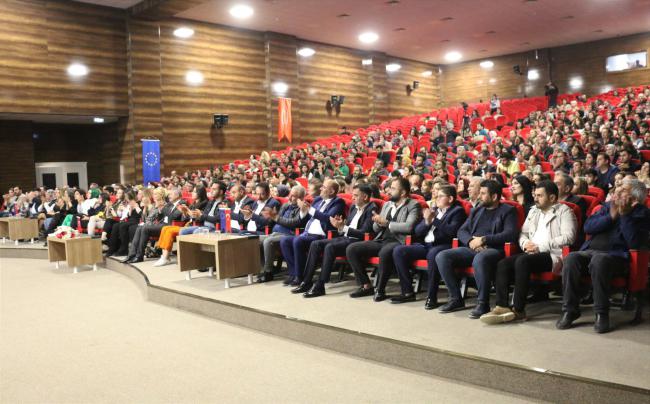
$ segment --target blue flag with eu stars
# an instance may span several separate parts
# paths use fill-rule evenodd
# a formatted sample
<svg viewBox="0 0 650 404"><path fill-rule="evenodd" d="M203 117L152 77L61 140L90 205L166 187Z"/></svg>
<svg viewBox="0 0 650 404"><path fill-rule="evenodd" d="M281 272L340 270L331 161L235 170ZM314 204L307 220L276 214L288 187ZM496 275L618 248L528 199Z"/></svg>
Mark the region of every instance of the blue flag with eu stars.
<svg viewBox="0 0 650 404"><path fill-rule="evenodd" d="M150 182L156 182L160 181L160 140L142 140L142 156L143 178L144 185Z"/></svg>

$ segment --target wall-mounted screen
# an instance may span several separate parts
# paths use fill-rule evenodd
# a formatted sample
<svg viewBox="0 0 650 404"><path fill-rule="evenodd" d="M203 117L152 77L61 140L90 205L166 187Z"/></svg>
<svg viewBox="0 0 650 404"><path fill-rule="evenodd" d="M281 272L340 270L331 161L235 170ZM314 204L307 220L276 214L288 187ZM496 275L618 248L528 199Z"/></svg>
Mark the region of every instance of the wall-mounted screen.
<svg viewBox="0 0 650 404"><path fill-rule="evenodd" d="M632 53L615 55L611 56L606 59L606 72L616 72L635 69L647 67L647 51L638 52Z"/></svg>

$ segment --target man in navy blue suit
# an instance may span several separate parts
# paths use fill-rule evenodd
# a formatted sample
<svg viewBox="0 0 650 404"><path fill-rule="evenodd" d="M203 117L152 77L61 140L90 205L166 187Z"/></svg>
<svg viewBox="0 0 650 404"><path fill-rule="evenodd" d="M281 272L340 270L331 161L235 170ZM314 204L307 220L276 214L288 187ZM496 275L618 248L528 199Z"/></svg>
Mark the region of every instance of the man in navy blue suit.
<svg viewBox="0 0 650 404"><path fill-rule="evenodd" d="M243 231L260 235L265 234L265 227L271 224L271 221L268 215L262 214L263 210L280 210L280 202L270 196L270 188L268 183L258 183L256 187L257 200L252 206L248 205L241 208L241 213L244 220L244 226Z"/></svg>
<svg viewBox="0 0 650 404"><path fill-rule="evenodd" d="M468 316L473 319L478 319L482 315L490 311L489 298L491 279L497 264L504 256L504 243L509 242L513 243L517 241L519 233L516 208L507 204L500 203L501 195L501 185L493 180L484 180L480 185L480 194L481 206L474 208L471 212L469 217L458 231L458 237L461 247L440 252L435 258L436 264L449 292L449 301L438 310L442 313L447 313L461 309L465 306L456 275L455 268L473 266L475 278L478 290L478 301L476 306Z"/></svg>
<svg viewBox="0 0 650 404"><path fill-rule="evenodd" d="M580 317L580 300L583 289L581 279L584 274L589 274L592 280L595 320L594 328L597 333L609 332L609 303L610 281L614 274L623 274L629 261L629 250L642 248L647 244L650 227L650 210L644 205L647 194L647 189L644 183L636 179L625 179L621 187L617 188L610 202L605 203L601 209L586 220L583 231L592 237L585 241L579 251L570 253L564 260L563 269L563 299L562 316L556 324L558 329L569 329L575 320Z"/></svg>
<svg viewBox="0 0 650 404"><path fill-rule="evenodd" d="M397 304L416 300L410 270L413 261L426 259L428 263L428 293L424 309L431 310L437 306L437 295L440 279L435 259L438 253L451 248L451 244L459 229L467 218L464 208L456 199L456 188L450 185L440 186L435 203L435 208L423 210L423 218L415 229L414 236L419 242L409 245L400 245L393 250L393 258L400 281L401 295L391 299L391 303Z"/></svg>
<svg viewBox="0 0 650 404"><path fill-rule="evenodd" d="M298 200L298 205L300 209L300 217L308 219L303 233L299 237L287 236L283 237L280 241L280 247L284 258L287 263L289 277L284 282L285 285L299 286L302 281L304 269L310 244L314 241L321 239L326 238L327 232L336 230L329 219L343 214L345 209L345 202L336 196L339 190L339 186L337 182L332 179L325 181L321 190L321 195L314 200L313 206L303 200Z"/></svg>
<svg viewBox="0 0 650 404"><path fill-rule="evenodd" d="M331 273L334 267L336 257L345 256L347 246L355 242L362 241L366 233L372 233L372 215L378 211L377 205L371 201L372 189L368 184L360 184L355 186L352 193L354 202L346 220L339 216L330 218L330 222L337 230L332 234L336 237L329 239L316 240L310 245L307 261L305 266L303 280L299 287L292 289L291 293L304 293L305 299L325 295L325 283L329 282ZM322 255L322 260L320 276L316 282L312 284L312 279Z"/></svg>

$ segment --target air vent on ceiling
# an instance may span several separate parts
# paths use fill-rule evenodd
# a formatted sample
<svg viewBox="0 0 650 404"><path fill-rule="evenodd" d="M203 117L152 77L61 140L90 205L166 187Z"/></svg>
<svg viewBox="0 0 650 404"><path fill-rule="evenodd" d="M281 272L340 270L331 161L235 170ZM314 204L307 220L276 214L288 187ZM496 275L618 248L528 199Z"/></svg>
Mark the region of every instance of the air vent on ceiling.
<svg viewBox="0 0 650 404"><path fill-rule="evenodd" d="M450 42L450 39L444 39L439 42L443 43Z"/></svg>
<svg viewBox="0 0 650 404"><path fill-rule="evenodd" d="M400 27L396 28L392 31L398 32L407 30L405 29L407 28Z"/></svg>
<svg viewBox="0 0 650 404"><path fill-rule="evenodd" d="M395 5L400 3L400 0L389 0L385 2L386 4L391 5Z"/></svg>
<svg viewBox="0 0 650 404"><path fill-rule="evenodd" d="M441 21L449 21L454 20L454 18L449 16L448 17L444 17L439 20Z"/></svg>
<svg viewBox="0 0 650 404"><path fill-rule="evenodd" d="M572 15L568 15L561 18L564 20L570 20L576 18Z"/></svg>
<svg viewBox="0 0 650 404"><path fill-rule="evenodd" d="M350 17L350 15L346 13L342 13L342 14L337 15L337 18L345 18Z"/></svg>
<svg viewBox="0 0 650 404"><path fill-rule="evenodd" d="M496 31L492 30L485 32L485 34L496 34Z"/></svg>

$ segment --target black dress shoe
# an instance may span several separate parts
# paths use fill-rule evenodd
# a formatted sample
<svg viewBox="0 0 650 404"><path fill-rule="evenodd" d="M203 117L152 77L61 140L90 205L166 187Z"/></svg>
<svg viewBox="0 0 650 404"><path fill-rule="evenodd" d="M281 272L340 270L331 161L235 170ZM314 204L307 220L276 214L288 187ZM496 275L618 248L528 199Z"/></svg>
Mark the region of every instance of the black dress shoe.
<svg viewBox="0 0 650 404"><path fill-rule="evenodd" d="M272 272L263 272L262 274L258 275L257 279L257 283L264 283L269 282L273 280L273 276Z"/></svg>
<svg viewBox="0 0 650 404"><path fill-rule="evenodd" d="M527 303L535 303L539 302L548 301L549 299L549 295L548 291L537 291L531 295L527 300Z"/></svg>
<svg viewBox="0 0 650 404"><path fill-rule="evenodd" d="M608 313L605 313L601 314L596 314L596 317L594 325L594 330L598 333L606 333L610 331L609 317Z"/></svg>
<svg viewBox="0 0 650 404"><path fill-rule="evenodd" d="M394 304L399 304L403 303L416 301L416 297L415 293L410 293L408 294L402 294L402 295L391 298L391 303Z"/></svg>
<svg viewBox="0 0 650 404"><path fill-rule="evenodd" d="M294 280L288 285L291 286L298 286L303 282L298 278L294 278Z"/></svg>
<svg viewBox="0 0 650 404"><path fill-rule="evenodd" d="M374 288L371 287L367 289L360 287L357 291L350 293L349 297L353 298L356 298L375 295L374 294Z"/></svg>
<svg viewBox="0 0 650 404"><path fill-rule="evenodd" d="M144 262L144 259L140 257L135 257L128 261L128 263L132 264Z"/></svg>
<svg viewBox="0 0 650 404"><path fill-rule="evenodd" d="M314 285L310 290L303 294L303 297L308 298L312 298L324 295L326 294L325 291L324 285L320 284L316 283L318 284L314 284Z"/></svg>
<svg viewBox="0 0 650 404"><path fill-rule="evenodd" d="M376 302L380 302L385 300L389 297L383 292L378 291L374 294L373 299L373 301Z"/></svg>
<svg viewBox="0 0 650 404"><path fill-rule="evenodd" d="M439 306L437 300L431 298L427 298L424 306L425 310L431 310Z"/></svg>
<svg viewBox="0 0 650 404"><path fill-rule="evenodd" d="M475 306L475 308L470 312L469 317L471 319L479 319L482 315L490 312L490 309L489 304L481 303L480 303Z"/></svg>
<svg viewBox="0 0 650 404"><path fill-rule="evenodd" d="M464 309L465 305L463 300L450 300L450 301L440 307L439 310L440 313L448 313Z"/></svg>
<svg viewBox="0 0 650 404"><path fill-rule="evenodd" d="M196 270L199 272L204 273L209 271L209 268L201 268Z"/></svg>
<svg viewBox="0 0 650 404"><path fill-rule="evenodd" d="M283 281L283 285L285 286L289 286L290 285L295 281L295 277L291 276L289 276Z"/></svg>
<svg viewBox="0 0 650 404"><path fill-rule="evenodd" d="M129 256L124 259L120 261L120 262L124 264L125 263L130 263L128 262L136 257L134 256Z"/></svg>
<svg viewBox="0 0 650 404"><path fill-rule="evenodd" d="M581 316L581 312L563 312L561 317L556 323L556 328L562 330L567 329L572 327L572 323Z"/></svg>
<svg viewBox="0 0 650 404"><path fill-rule="evenodd" d="M313 285L302 282L298 287L297 287L291 290L291 293L296 294L301 293L305 293L309 291Z"/></svg>

